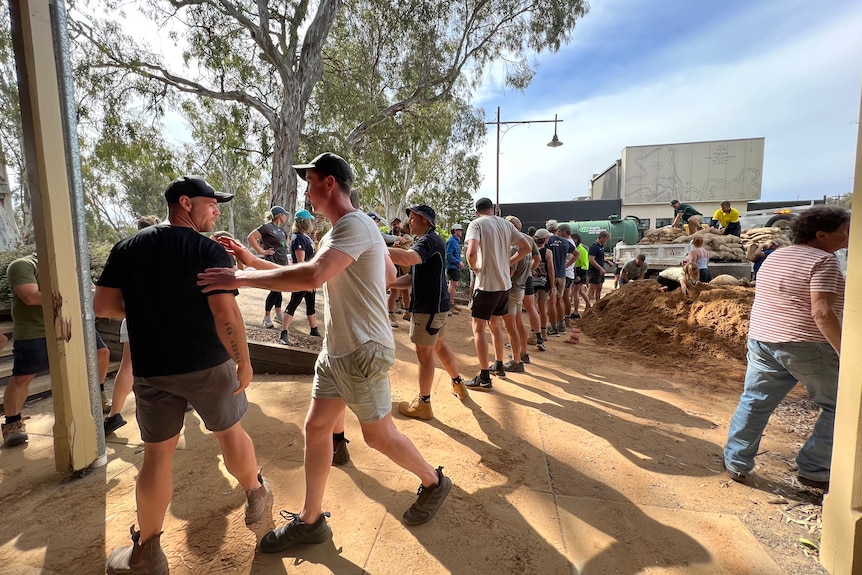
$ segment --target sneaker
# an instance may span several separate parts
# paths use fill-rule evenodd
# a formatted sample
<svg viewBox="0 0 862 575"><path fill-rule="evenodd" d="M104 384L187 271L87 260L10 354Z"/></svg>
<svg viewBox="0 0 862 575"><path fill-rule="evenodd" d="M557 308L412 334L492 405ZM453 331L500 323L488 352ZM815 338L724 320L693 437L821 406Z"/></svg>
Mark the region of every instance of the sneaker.
<svg viewBox="0 0 862 575"><path fill-rule="evenodd" d="M332 532L326 520L329 513L325 512L312 524L306 523L300 519L300 514L281 510L280 514L284 519L289 521L287 524L265 534L260 543L260 552L269 553L281 552L299 544L320 544L332 538Z"/></svg>
<svg viewBox="0 0 862 575"><path fill-rule="evenodd" d="M350 455L347 448L349 441L347 438L335 442L333 452L332 464L338 466L346 465L350 460Z"/></svg>
<svg viewBox="0 0 862 575"><path fill-rule="evenodd" d="M514 362L514 360L511 360L504 365L505 370L516 373L524 373L525 371L523 362Z"/></svg>
<svg viewBox="0 0 862 575"><path fill-rule="evenodd" d="M506 377L506 369L502 361L496 361L489 366L490 373L499 377L504 378Z"/></svg>
<svg viewBox="0 0 862 575"><path fill-rule="evenodd" d="M18 445L28 441L29 437L26 431L26 426L23 420L19 420L15 422L7 424L2 424L2 428L3 444L8 447Z"/></svg>
<svg viewBox="0 0 862 575"><path fill-rule="evenodd" d="M829 492L830 481L820 481L807 478L797 474L797 478L800 484L807 487L821 490Z"/></svg>
<svg viewBox="0 0 862 575"><path fill-rule="evenodd" d="M537 335L535 332L531 331L528 336L527 341L527 345L535 345L537 341Z"/></svg>
<svg viewBox="0 0 862 575"><path fill-rule="evenodd" d="M118 429L126 425L127 421L119 413L112 416L105 418L104 423L104 434L107 436L113 433Z"/></svg>
<svg viewBox="0 0 862 575"><path fill-rule="evenodd" d="M263 320L262 321L262 325L266 328L273 328L274 326L272 319L268 316L264 316Z"/></svg>
<svg viewBox="0 0 862 575"><path fill-rule="evenodd" d="M131 530L132 545L116 549L111 552L106 565L107 575L134 575L138 574L157 575L169 575L169 570L168 560L160 546L160 533L142 544L140 542L140 531L136 531L132 525Z"/></svg>
<svg viewBox="0 0 862 575"><path fill-rule="evenodd" d="M404 311L402 318L407 321L409 321L412 317L412 316L411 312L407 311Z"/></svg>
<svg viewBox="0 0 862 575"><path fill-rule="evenodd" d="M481 375L477 375L477 376L470 380L465 383L465 386L469 389L477 390L478 391L489 392L493 390L493 385L490 379L486 380L482 379Z"/></svg>
<svg viewBox="0 0 862 575"><path fill-rule="evenodd" d="M107 414L110 413L112 407L112 403L108 397L107 393L103 390L101 393L101 399L103 414Z"/></svg>
<svg viewBox="0 0 862 575"><path fill-rule="evenodd" d="M276 313L273 318L275 322L279 324L283 324L283 313Z"/></svg>
<svg viewBox="0 0 862 575"><path fill-rule="evenodd" d="M452 380L453 389L453 393L458 399L463 401L468 399L469 395L464 381L459 375L457 378Z"/></svg>
<svg viewBox="0 0 862 575"><path fill-rule="evenodd" d="M394 312L390 312L389 315L389 319L391 327L396 328L398 327L398 318L396 313Z"/></svg>
<svg viewBox="0 0 862 575"><path fill-rule="evenodd" d="M536 343L536 346L538 350L543 352L546 351L545 341L540 341Z"/></svg>
<svg viewBox="0 0 862 575"><path fill-rule="evenodd" d="M561 321L557 322L557 330L558 334L564 334L566 330L566 325L564 321Z"/></svg>
<svg viewBox="0 0 862 575"><path fill-rule="evenodd" d="M407 525L419 525L427 522L435 515L450 492L452 485L451 480L442 473L442 467L437 467L438 481L436 486L428 488L420 485L417 493L418 497L416 501L403 515L403 522Z"/></svg>
<svg viewBox="0 0 862 575"><path fill-rule="evenodd" d="M529 354L525 354L521 355L521 362L526 365L527 364L531 364L531 362Z"/></svg>
<svg viewBox="0 0 862 575"><path fill-rule="evenodd" d="M574 313L570 314L569 318L573 320L576 319L580 319L581 317L579 313Z"/></svg>
<svg viewBox="0 0 862 575"><path fill-rule="evenodd" d="M247 500L245 507L245 520L246 524L253 524L261 519L268 504L271 504L273 498L271 488L269 482L259 472L258 479L261 485L257 488L245 492Z"/></svg>
<svg viewBox="0 0 862 575"><path fill-rule="evenodd" d="M279 338L278 342L284 345L289 346L291 345L291 342L289 338L288 331L289 330L282 330L280 335Z"/></svg>
<svg viewBox="0 0 862 575"><path fill-rule="evenodd" d="M547 329L547 335L550 336L554 335L554 336L558 335L557 329L553 326L549 326Z"/></svg>
<svg viewBox="0 0 862 575"><path fill-rule="evenodd" d="M408 417L426 420L430 420L434 418L431 403L423 401L418 395L410 403L406 402L400 402L399 407L399 413Z"/></svg>
<svg viewBox="0 0 862 575"><path fill-rule="evenodd" d="M321 337L321 335L318 329L318 327L314 327L310 329L309 335L313 337Z"/></svg>
<svg viewBox="0 0 862 575"><path fill-rule="evenodd" d="M450 307L449 315L458 315L461 313L460 312L457 307L453 305L453 306Z"/></svg>

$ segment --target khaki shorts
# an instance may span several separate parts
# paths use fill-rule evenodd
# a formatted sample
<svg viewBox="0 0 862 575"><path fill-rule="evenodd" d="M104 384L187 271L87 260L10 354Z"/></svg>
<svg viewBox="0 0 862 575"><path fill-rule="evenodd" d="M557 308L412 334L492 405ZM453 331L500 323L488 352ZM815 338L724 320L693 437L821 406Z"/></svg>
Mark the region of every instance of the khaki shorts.
<svg viewBox="0 0 862 575"><path fill-rule="evenodd" d="M410 326L410 341L419 346L425 346L432 347L436 345L438 338L443 336L447 322L448 312L441 312L433 314L413 313Z"/></svg>
<svg viewBox="0 0 862 575"><path fill-rule="evenodd" d="M566 287L566 280L565 276L560 278L554 278L556 294L555 297L560 297L560 298L564 297L564 291Z"/></svg>
<svg viewBox="0 0 862 575"><path fill-rule="evenodd" d="M548 290L542 289L536 291L536 296L538 301L541 302L545 302L549 301L550 297L550 293Z"/></svg>
<svg viewBox="0 0 862 575"><path fill-rule="evenodd" d="M380 420L391 412L391 391L388 373L395 360L395 350L372 341L363 344L352 353L346 356L333 358L321 352L316 360L312 392L312 397L322 399L342 399L361 422L368 423Z"/></svg>
<svg viewBox="0 0 862 575"><path fill-rule="evenodd" d="M515 315L519 313L521 309L525 295L525 288L512 287L509 292L508 309L508 315Z"/></svg>

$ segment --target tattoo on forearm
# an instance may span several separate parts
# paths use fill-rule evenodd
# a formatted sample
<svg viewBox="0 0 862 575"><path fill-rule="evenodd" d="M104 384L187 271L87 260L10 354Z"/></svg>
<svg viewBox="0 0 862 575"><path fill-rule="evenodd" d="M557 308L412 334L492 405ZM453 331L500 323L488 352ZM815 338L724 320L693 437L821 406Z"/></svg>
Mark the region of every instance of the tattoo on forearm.
<svg viewBox="0 0 862 575"><path fill-rule="evenodd" d="M231 349L229 351L233 359L237 363L239 363L241 356L238 343L233 336L234 336L234 330L232 324L229 322L225 322L225 330L229 340Z"/></svg>

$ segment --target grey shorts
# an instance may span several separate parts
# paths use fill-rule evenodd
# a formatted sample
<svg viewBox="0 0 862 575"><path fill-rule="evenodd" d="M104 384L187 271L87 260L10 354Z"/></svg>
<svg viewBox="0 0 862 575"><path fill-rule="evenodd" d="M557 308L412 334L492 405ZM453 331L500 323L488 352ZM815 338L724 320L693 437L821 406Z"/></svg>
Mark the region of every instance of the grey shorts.
<svg viewBox="0 0 862 575"><path fill-rule="evenodd" d="M158 443L178 435L182 428L187 404L192 404L208 430L215 432L227 430L239 422L247 410L248 404L245 392L233 395L239 384L236 373L236 364L232 359L214 367L184 374L134 378L134 389L136 400L136 415L143 442Z"/></svg>
<svg viewBox="0 0 862 575"><path fill-rule="evenodd" d="M448 316L448 312L439 312L441 313L429 314L413 313L411 318L410 331L410 341L417 345L431 347L436 345L438 338L443 336Z"/></svg>
<svg viewBox="0 0 862 575"><path fill-rule="evenodd" d="M352 353L346 356L333 358L323 353L319 355L315 365L315 373L311 397L321 399L342 399L361 422L371 423L381 419L391 412L391 391L388 373L395 360L395 351L376 342L371 341L363 344Z"/></svg>

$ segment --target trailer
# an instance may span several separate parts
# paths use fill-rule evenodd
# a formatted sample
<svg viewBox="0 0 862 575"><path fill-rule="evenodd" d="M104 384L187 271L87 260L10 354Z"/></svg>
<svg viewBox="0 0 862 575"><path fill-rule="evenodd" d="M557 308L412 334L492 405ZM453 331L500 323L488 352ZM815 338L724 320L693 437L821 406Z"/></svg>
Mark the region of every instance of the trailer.
<svg viewBox="0 0 862 575"><path fill-rule="evenodd" d="M666 268L680 266L687 262L689 253L693 248L692 243L666 244L628 245L620 241L613 249L613 262L617 267L621 267L628 261L639 255L644 255L647 268L646 277L653 277ZM714 278L719 275L728 274L739 279L750 280L752 275L752 263L740 261L725 261L711 260L707 265Z"/></svg>

